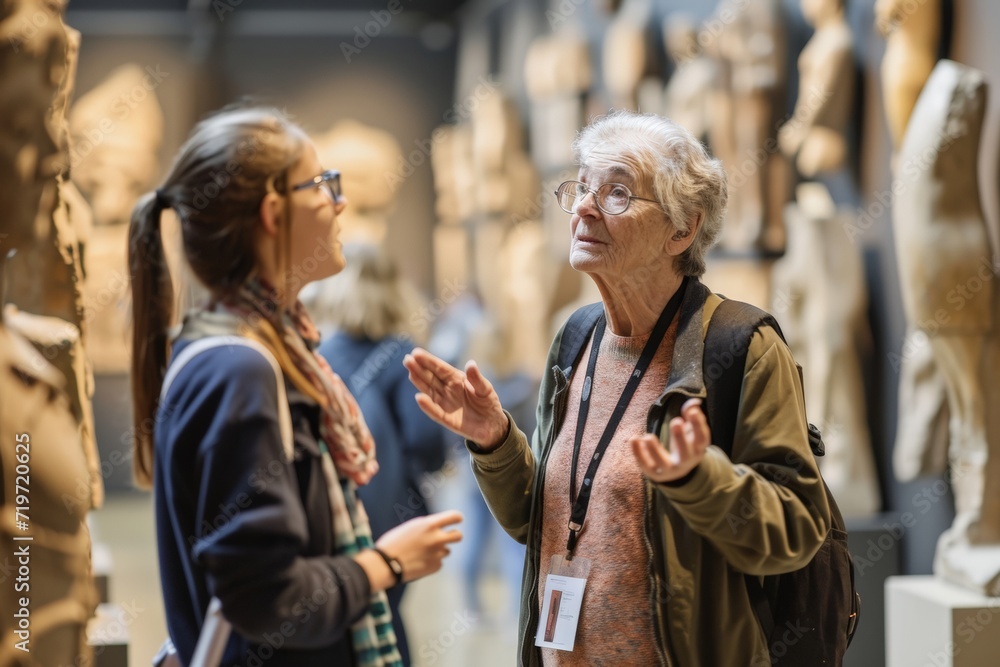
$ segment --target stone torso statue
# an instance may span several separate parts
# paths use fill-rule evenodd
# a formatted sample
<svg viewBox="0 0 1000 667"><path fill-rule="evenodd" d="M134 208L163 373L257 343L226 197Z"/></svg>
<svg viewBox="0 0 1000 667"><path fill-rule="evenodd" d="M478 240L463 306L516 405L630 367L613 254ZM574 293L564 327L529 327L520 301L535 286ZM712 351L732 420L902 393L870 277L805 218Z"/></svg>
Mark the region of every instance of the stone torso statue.
<svg viewBox="0 0 1000 667"><path fill-rule="evenodd" d="M90 663L84 628L97 603L90 573L90 540L85 516L92 503L90 475L77 420L63 391L66 379L22 337L9 328L0 309L0 542L8 571L0 590L0 665L15 667L42 667ZM57 159L59 136L51 126L51 106L66 71L66 35L59 12L48 3L24 0L5 3L0 10L0 117L21 119L16 129L5 122L0 129L0 210L4 211L4 236L0 242L0 295L5 294L4 276L13 263L7 251L52 241L40 235L36 221L46 192L54 192L54 172L50 165ZM28 24L38 29L25 33ZM37 17L47 18L39 27Z"/></svg>
<svg viewBox="0 0 1000 667"><path fill-rule="evenodd" d="M816 31L799 56L799 93L791 120L783 125L779 134L780 147L784 153L795 160L795 165L802 176L809 178L843 168L847 157L846 135L852 110L855 76L851 33L844 16L840 0L806 0L802 3L804 16L815 26Z"/></svg>
<svg viewBox="0 0 1000 667"><path fill-rule="evenodd" d="M990 595L1000 595L1000 419L996 405L1000 404L997 376L1000 371L1000 337L994 255L990 245L978 184L978 155L987 96L983 73L944 59L936 65L912 111L898 155L897 182L894 186L893 226L904 308L909 325L922 334L912 344L929 348L934 369L943 376L950 415L948 454L957 516L952 527L941 536L935 560L935 573ZM913 447L896 443L914 455Z"/></svg>

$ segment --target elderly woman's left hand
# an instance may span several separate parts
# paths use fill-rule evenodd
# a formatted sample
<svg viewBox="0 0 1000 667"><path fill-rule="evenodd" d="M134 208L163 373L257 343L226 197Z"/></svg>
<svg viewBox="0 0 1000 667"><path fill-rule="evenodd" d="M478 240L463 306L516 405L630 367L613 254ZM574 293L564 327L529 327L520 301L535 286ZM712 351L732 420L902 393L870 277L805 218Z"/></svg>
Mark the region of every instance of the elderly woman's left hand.
<svg viewBox="0 0 1000 667"><path fill-rule="evenodd" d="M669 424L670 434L670 450L666 449L656 435L648 433L632 437L630 441L637 461L644 474L653 482L668 482L681 479L695 468L702 460L711 441L711 433L704 414L701 409L701 399L693 398L685 402L681 409L681 415L671 420Z"/></svg>

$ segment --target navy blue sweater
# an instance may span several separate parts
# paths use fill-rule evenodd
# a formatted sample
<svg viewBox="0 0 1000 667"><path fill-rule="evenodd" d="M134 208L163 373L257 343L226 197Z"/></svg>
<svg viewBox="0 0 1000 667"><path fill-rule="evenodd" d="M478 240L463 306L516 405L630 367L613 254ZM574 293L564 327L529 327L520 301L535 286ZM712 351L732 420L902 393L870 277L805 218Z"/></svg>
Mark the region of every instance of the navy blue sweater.
<svg viewBox="0 0 1000 667"><path fill-rule="evenodd" d="M408 378L408 372L402 364L403 357L414 348L408 338L388 337L379 341L355 338L339 332L332 335L321 344L318 351L345 382L356 399L375 441L379 472L366 486L360 488L358 492L364 503L376 539L389 529L413 517L427 514L427 500L423 493L436 491L435 484L421 486L422 474L440 469L446 461L446 431L422 412L415 400L416 390Z"/></svg>
<svg viewBox="0 0 1000 667"><path fill-rule="evenodd" d="M329 505L317 442L319 407L310 399L286 382L294 430L294 462L287 461L280 441L275 372L260 352L241 346L225 346L204 351L180 371L159 409L154 431L156 523L161 580L169 631L184 666L190 661L211 596L220 597L224 615L234 627L222 664L255 667L339 667L353 664L349 627L368 607L371 587L363 570L349 557L335 556ZM188 342L180 340L174 349L175 356Z"/></svg>

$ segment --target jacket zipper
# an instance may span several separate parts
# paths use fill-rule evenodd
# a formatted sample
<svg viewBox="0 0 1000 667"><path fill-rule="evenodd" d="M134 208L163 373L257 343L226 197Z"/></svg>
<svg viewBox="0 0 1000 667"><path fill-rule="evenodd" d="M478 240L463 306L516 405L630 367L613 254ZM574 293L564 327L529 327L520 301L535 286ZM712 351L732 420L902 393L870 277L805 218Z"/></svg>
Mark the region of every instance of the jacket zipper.
<svg viewBox="0 0 1000 667"><path fill-rule="evenodd" d="M651 482L645 480L644 487L646 517L645 524L645 535L647 551L650 557L654 591L654 608L655 618L654 629L656 633L657 647L665 666L671 667L672 663L666 639L668 631L662 605L658 599L661 593L668 597L666 562L666 555L660 552L663 539L658 519L654 511L655 507L654 495L656 492ZM667 388L647 412L647 431L656 434L659 438L659 433L665 425L668 401L675 395L704 398L704 392L693 392L682 389L673 389Z"/></svg>
<svg viewBox="0 0 1000 667"><path fill-rule="evenodd" d="M537 491L532 512L532 520L536 523L533 535L533 543L535 549L540 549L542 534L540 515L543 504L544 483L547 460L557 433L565 416L565 405L569 384L568 374L564 373L557 365L551 368L556 380L556 387L554 393L553 415L552 424L541 453L535 484ZM539 565L533 569L528 601L528 617L525 632L530 633L537 625L537 612L536 605L538 584L542 565L539 553ZM535 658L537 653L533 639L525 641L521 654L521 664L531 666L538 664ZM532 544L528 544L530 558L530 551Z"/></svg>

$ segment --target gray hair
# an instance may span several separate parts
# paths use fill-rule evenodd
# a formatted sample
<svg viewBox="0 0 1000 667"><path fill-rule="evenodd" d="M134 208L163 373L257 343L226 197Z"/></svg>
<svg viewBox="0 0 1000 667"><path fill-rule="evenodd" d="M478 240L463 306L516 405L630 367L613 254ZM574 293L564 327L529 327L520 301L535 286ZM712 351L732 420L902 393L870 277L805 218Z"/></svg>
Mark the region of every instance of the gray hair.
<svg viewBox="0 0 1000 667"><path fill-rule="evenodd" d="M638 164L640 180L650 183L654 194L673 228L683 234L700 218L701 223L694 239L688 249L678 257L677 268L681 274L697 277L705 272L705 257L720 236L728 197L727 179L720 160L711 157L705 147L687 130L669 119L653 114L641 114L629 111L615 111L592 122L579 133L573 145L575 160L582 166L595 153L601 155L625 155Z"/></svg>

